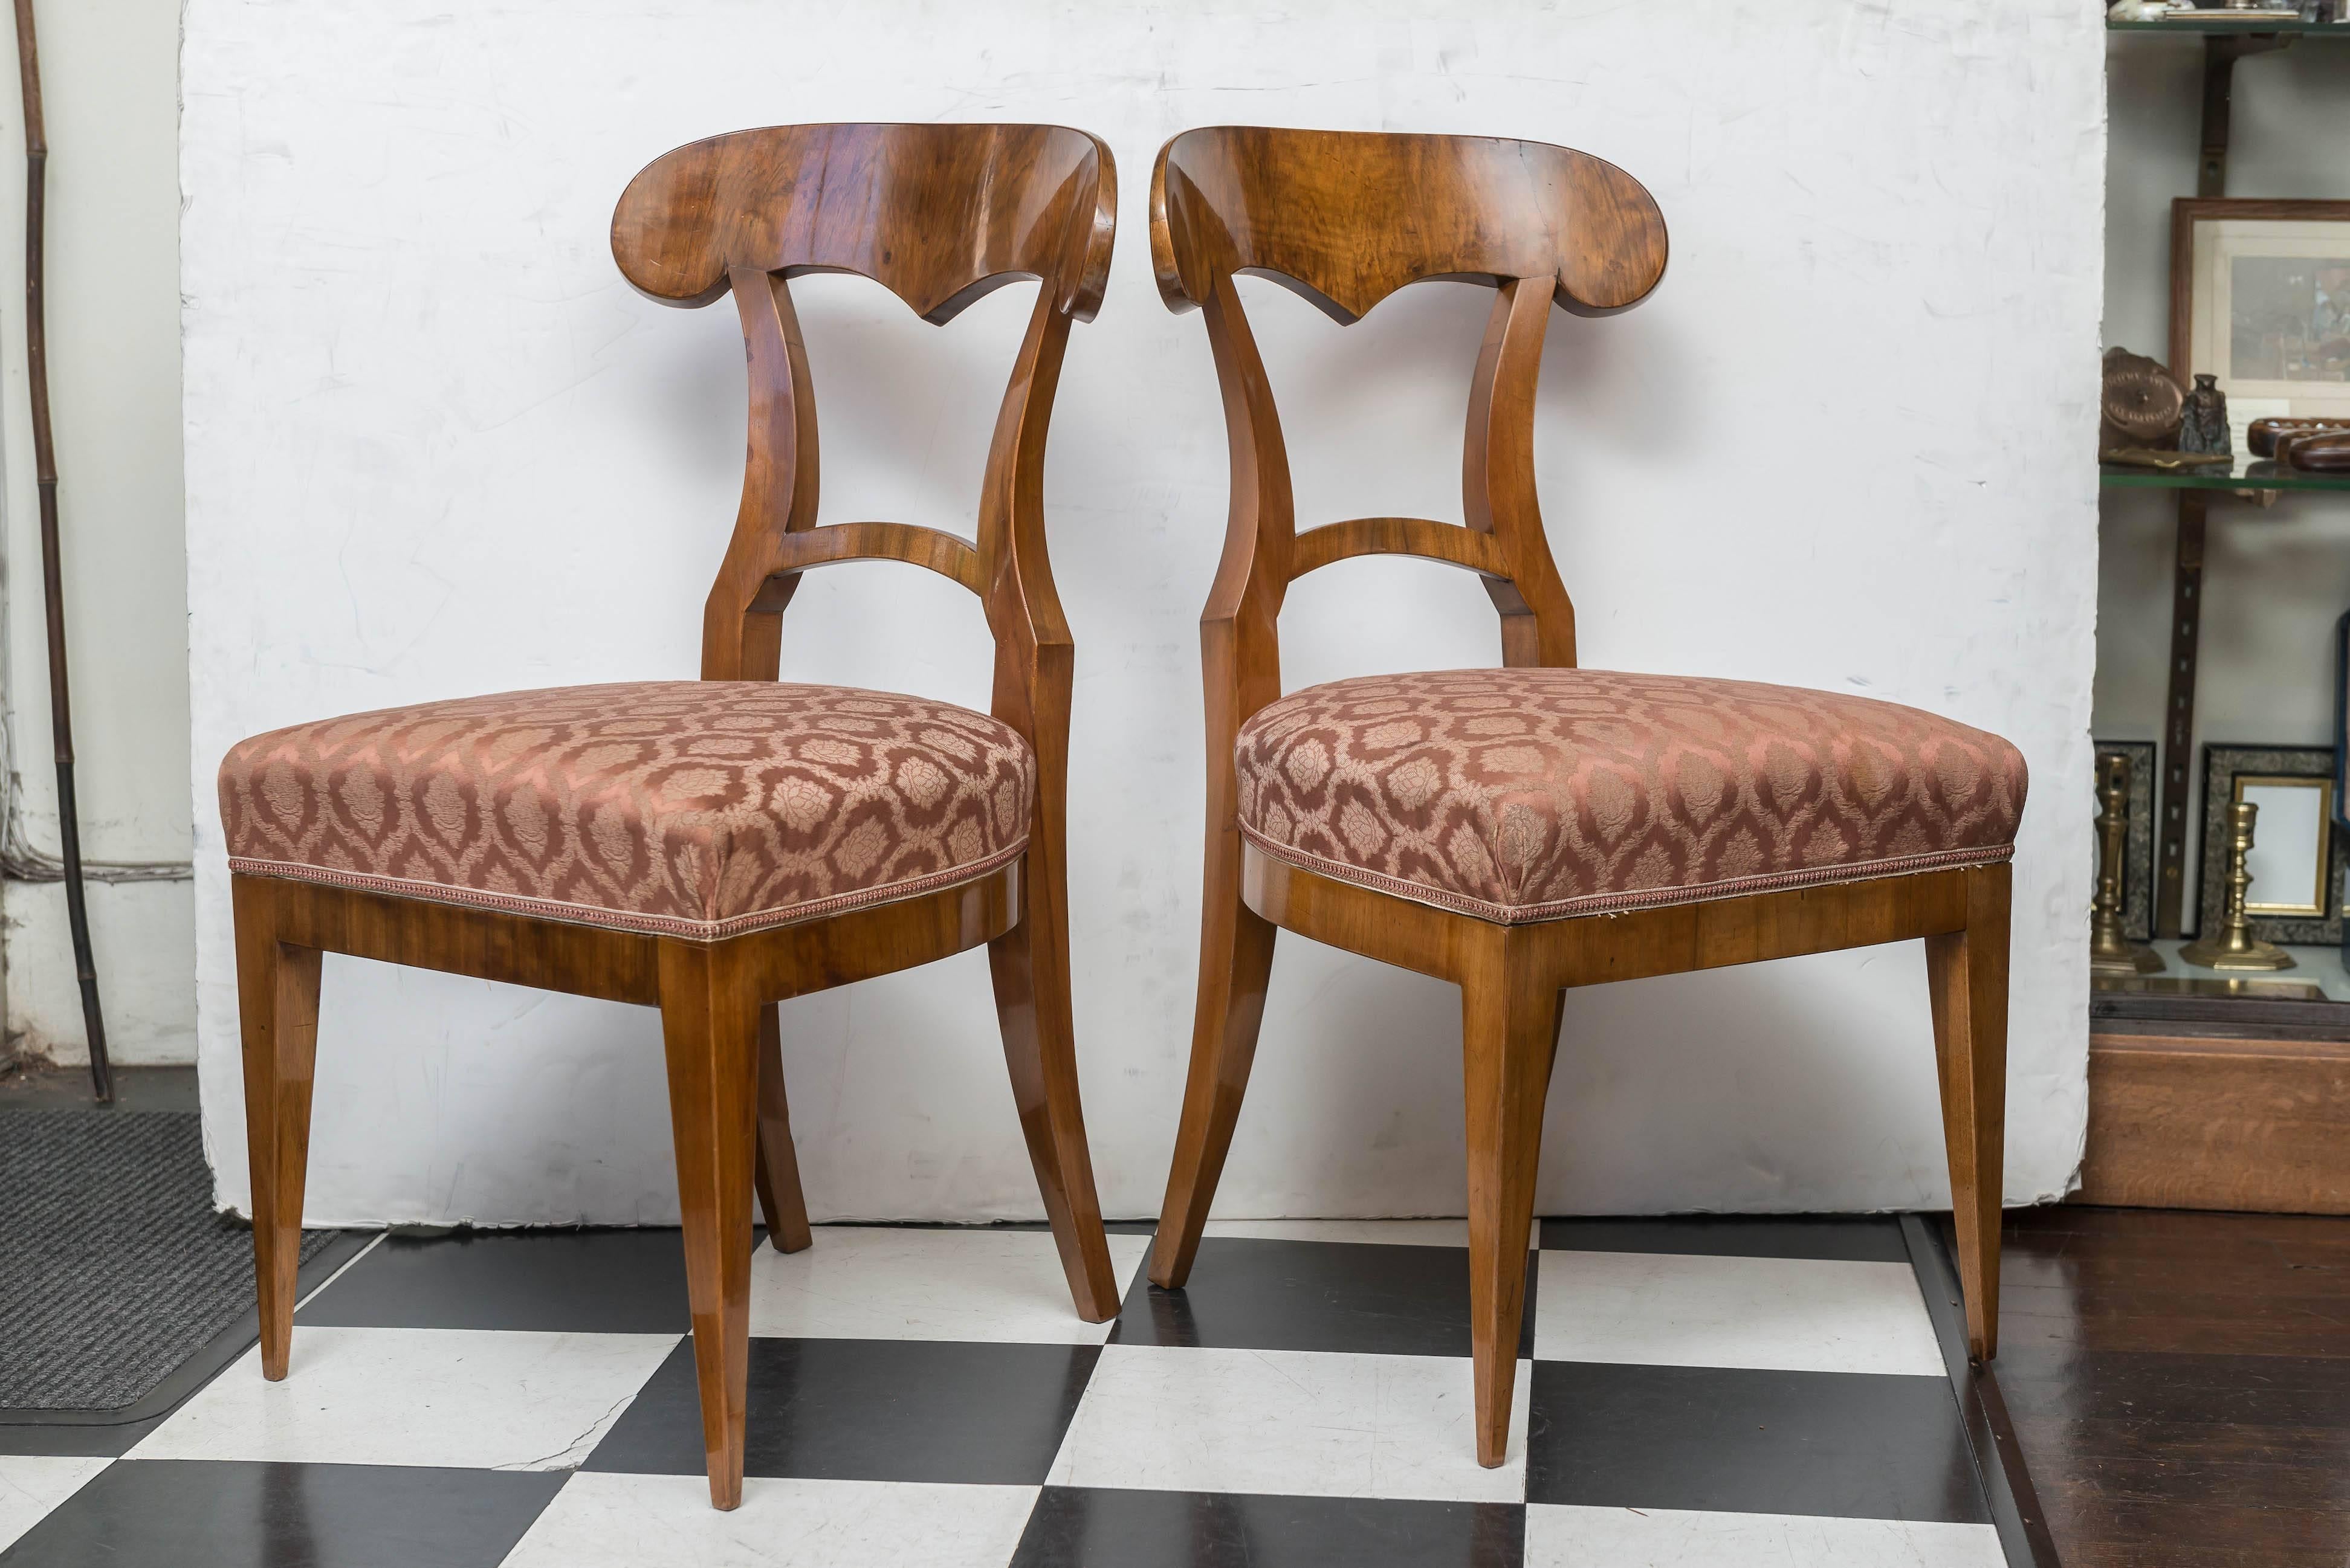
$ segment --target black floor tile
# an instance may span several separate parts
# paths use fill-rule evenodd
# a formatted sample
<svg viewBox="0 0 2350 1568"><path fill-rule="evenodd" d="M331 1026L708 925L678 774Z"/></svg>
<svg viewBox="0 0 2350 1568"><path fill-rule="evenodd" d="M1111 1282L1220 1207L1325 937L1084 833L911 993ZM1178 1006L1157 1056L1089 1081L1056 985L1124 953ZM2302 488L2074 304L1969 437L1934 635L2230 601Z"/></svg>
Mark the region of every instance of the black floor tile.
<svg viewBox="0 0 2350 1568"><path fill-rule="evenodd" d="M847 1220L821 1222L815 1228L819 1234L827 1226L837 1224L855 1228L879 1228L961 1231L1009 1231L1049 1233L1051 1227L1045 1220L999 1220L982 1222L934 1220ZM1105 1220L1104 1229L1109 1234L1153 1236L1158 1227L1154 1220Z"/></svg>
<svg viewBox="0 0 2350 1568"><path fill-rule="evenodd" d="M1464 1248L1211 1237L1202 1241L1184 1290L1159 1291L1139 1273L1127 1296L1111 1342L1128 1345L1346 1353L1470 1356L1468 1253ZM1532 1355L1535 1288L1531 1253L1519 1356Z"/></svg>
<svg viewBox="0 0 2350 1568"><path fill-rule="evenodd" d="M1524 1510L1513 1504L1046 1488L1040 1496L1011 1568L1520 1568L1523 1559Z"/></svg>
<svg viewBox="0 0 2350 1568"><path fill-rule="evenodd" d="M1045 1480L1100 1351L1096 1346L911 1341L753 1338L750 1348L745 1473L754 1476L1035 1486ZM660 1474L703 1474L703 1446L690 1340L681 1343L590 1456L590 1470Z"/></svg>
<svg viewBox="0 0 2350 1568"><path fill-rule="evenodd" d="M427 1237L389 1236L300 1311L296 1322L308 1325L603 1333L686 1333L691 1325L681 1234L677 1229L589 1230L469 1232Z"/></svg>
<svg viewBox="0 0 2350 1568"><path fill-rule="evenodd" d="M1543 1249L1897 1262L1909 1262L1897 1216L1684 1216L1640 1219L1566 1219L1542 1220L1540 1244Z"/></svg>
<svg viewBox="0 0 2350 1568"><path fill-rule="evenodd" d="M1944 1379L1920 1376L1537 1361L1532 1370L1526 1500L1540 1503L1983 1522L1990 1519L1964 1441L1953 1391Z"/></svg>
<svg viewBox="0 0 2350 1568"><path fill-rule="evenodd" d="M100 1473L0 1556L8 1568L496 1568L567 1479L561 1473L215 1461L124 1460Z"/></svg>

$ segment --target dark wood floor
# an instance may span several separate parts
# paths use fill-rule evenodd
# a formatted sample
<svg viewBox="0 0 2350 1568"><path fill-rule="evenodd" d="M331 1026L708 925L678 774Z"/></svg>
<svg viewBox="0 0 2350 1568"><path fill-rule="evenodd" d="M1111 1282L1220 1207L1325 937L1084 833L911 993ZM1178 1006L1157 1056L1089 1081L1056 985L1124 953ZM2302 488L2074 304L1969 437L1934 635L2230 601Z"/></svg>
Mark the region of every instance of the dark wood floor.
<svg viewBox="0 0 2350 1568"><path fill-rule="evenodd" d="M2065 1568L2342 1568L2350 1563L2350 1220L2055 1206L2011 1215L2006 1240L1998 1379Z"/></svg>

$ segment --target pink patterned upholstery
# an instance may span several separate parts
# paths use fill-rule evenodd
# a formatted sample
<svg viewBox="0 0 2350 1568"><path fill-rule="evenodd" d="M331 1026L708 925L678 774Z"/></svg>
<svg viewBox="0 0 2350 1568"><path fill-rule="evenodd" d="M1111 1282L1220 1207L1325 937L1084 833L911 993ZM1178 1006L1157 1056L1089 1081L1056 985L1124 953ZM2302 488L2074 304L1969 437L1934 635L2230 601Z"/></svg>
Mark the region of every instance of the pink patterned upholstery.
<svg viewBox="0 0 2350 1568"><path fill-rule="evenodd" d="M1241 833L1267 855L1309 870L1506 924L2009 858L2026 791L2024 761L2005 740L1908 707L1861 698L1739 681L1572 670L1516 669L1449 671L1351 680L1305 689L1270 705L1242 726L1236 749Z"/></svg>
<svg viewBox="0 0 2350 1568"><path fill-rule="evenodd" d="M1027 742L998 720L941 702L846 688L762 682L648 682L516 692L376 711L295 726L241 742L223 762L218 783L231 867L238 872L342 885L641 931L710 939L900 898L980 877L1021 854L1027 842L1036 770Z"/></svg>

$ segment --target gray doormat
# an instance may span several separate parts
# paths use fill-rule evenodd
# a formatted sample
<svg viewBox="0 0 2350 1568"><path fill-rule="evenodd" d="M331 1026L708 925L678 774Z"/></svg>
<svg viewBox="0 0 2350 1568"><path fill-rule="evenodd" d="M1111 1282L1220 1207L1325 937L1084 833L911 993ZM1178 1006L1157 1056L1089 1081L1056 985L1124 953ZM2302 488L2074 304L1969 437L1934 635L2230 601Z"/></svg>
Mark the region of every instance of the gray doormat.
<svg viewBox="0 0 2350 1568"><path fill-rule="evenodd" d="M196 1114L77 1110L12 1110L0 1116L0 1411L114 1411L134 1405L255 1306L251 1231L216 1214ZM312 1231L303 1239L306 1260L335 1241L337 1231Z"/></svg>

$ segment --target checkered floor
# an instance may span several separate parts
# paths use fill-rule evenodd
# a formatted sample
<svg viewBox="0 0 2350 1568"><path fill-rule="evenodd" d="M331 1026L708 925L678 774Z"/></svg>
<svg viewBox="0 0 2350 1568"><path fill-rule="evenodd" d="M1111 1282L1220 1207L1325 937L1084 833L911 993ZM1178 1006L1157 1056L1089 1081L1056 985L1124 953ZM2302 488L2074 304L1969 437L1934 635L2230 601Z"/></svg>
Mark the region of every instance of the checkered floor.
<svg viewBox="0 0 2350 1568"><path fill-rule="evenodd" d="M1186 1293L1158 1293L1141 1278L1149 1226L1114 1227L1112 1256L1131 1284L1117 1323L1088 1326L1072 1315L1050 1238L1037 1231L827 1227L795 1258L760 1250L754 1273L747 1484L738 1512L708 1509L679 1249L674 1231L546 1232L380 1241L309 1300L297 1316L291 1378L269 1386L248 1354L116 1457L0 1456L0 1563L217 1568L280 1563L351 1568L873 1568L1527 1565L1998 1568L2003 1560L1965 1443L1942 1355L1893 1220L1544 1221L1533 1251L1513 1435L1505 1468L1480 1469L1471 1441L1465 1236L1461 1221L1222 1223L1212 1226Z"/></svg>

